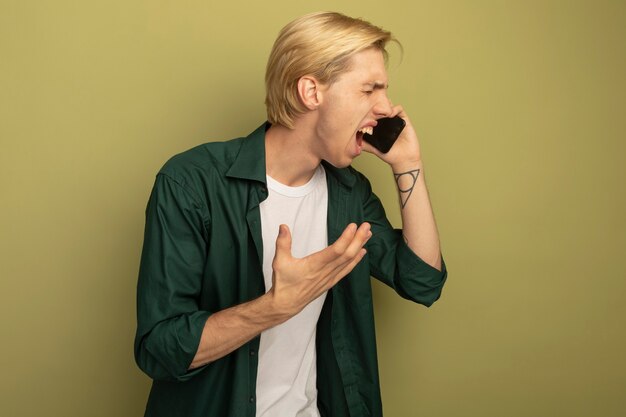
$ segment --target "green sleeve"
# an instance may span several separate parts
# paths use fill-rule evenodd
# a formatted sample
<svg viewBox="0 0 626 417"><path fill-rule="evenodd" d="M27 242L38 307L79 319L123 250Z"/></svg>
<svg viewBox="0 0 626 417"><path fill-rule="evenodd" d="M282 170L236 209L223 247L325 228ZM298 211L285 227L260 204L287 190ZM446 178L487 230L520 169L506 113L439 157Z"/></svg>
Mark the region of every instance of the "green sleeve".
<svg viewBox="0 0 626 417"><path fill-rule="evenodd" d="M362 175L364 219L372 225L372 236L366 246L368 252L371 272L374 277L392 288L402 297L429 307L440 297L442 289L447 277L447 270L442 258L442 270L439 271L425 262L411 250L405 242L401 229L393 229L387 218L383 207L377 196L372 192L370 182Z"/></svg>
<svg viewBox="0 0 626 417"><path fill-rule="evenodd" d="M197 350L204 325L211 312L200 310L198 303L207 251L207 227L209 223L208 211L190 189L184 187L170 177L162 173L157 176L146 210L146 223L137 290L137 329L134 348L136 362L143 371L155 380L186 380L200 370L188 372L188 368Z"/></svg>

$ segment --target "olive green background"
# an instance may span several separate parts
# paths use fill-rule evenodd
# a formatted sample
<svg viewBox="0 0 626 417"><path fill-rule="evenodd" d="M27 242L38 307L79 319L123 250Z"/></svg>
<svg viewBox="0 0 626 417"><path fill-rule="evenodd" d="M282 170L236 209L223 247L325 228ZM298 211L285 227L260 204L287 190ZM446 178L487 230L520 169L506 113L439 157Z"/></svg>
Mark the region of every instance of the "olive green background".
<svg viewBox="0 0 626 417"><path fill-rule="evenodd" d="M389 69L393 102L403 104L418 130L425 158L426 174L450 273L442 299L430 309L405 302L378 283L374 284L383 397L386 416L500 416L626 416L625 255L626 243L624 179L626 84L626 1L322 1L314 2L166 1L0 1L0 416L142 416L150 381L135 367L132 356L135 287L143 230L143 212L155 173L170 156L202 142L246 135L264 120L263 76L266 58L279 28L293 18L309 11L331 9L367 19L393 31L405 47L403 59L394 47ZM399 226L398 205L389 168L369 154L354 163L370 177L393 222Z"/></svg>

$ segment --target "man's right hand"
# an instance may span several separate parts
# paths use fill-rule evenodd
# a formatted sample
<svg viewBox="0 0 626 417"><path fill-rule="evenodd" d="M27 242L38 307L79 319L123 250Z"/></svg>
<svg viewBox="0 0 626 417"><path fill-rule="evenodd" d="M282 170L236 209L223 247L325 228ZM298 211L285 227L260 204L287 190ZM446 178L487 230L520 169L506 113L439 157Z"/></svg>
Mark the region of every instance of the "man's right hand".
<svg viewBox="0 0 626 417"><path fill-rule="evenodd" d="M294 258L291 253L291 235L287 225L281 225L276 242L276 253L272 264L273 272L273 285L268 295L271 295L276 312L282 313L287 317L292 317L300 311L307 305L331 288L351 271L365 255L366 251L364 245L372 235L369 223L363 223L357 228L356 224L350 223L344 230L342 234L336 242L324 249L303 258Z"/></svg>
<svg viewBox="0 0 626 417"><path fill-rule="evenodd" d="M364 222L359 228L354 224L348 225L338 240L332 245L323 250L300 259L293 257L291 253L291 236L287 225L281 225L276 243L276 253L273 262L273 285L269 292L253 300L214 313L208 317L203 330L199 347L189 369L196 368L225 356L267 329L277 325L291 318L311 302L333 286L350 272L363 257L366 252L363 247L371 236L370 225Z"/></svg>

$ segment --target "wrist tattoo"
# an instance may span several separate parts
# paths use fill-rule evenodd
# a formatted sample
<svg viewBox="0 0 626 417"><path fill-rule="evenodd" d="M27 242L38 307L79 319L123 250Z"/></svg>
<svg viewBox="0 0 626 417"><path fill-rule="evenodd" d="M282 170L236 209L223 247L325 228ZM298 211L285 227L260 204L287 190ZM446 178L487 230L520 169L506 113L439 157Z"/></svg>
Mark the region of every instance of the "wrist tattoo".
<svg viewBox="0 0 626 417"><path fill-rule="evenodd" d="M401 173L394 173L395 180L400 194L400 198L401 208L403 209L406 205L412 193L418 178L420 171L420 169L413 170ZM410 178L410 182L408 187L403 187L399 184L404 177L406 184L406 179Z"/></svg>

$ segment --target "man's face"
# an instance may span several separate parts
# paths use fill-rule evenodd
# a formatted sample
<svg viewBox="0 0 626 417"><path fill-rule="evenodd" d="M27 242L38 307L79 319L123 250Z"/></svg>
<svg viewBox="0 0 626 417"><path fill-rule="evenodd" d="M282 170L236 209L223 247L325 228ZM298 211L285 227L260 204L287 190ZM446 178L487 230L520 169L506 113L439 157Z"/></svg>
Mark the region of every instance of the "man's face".
<svg viewBox="0 0 626 417"><path fill-rule="evenodd" d="M370 128L376 125L376 120L389 115L392 109L387 94L388 80L383 56L381 51L371 48L357 54L352 58L350 70L342 74L336 82L329 86L322 87L322 100L318 109L319 116L315 129L319 142L317 148L318 155L336 167L345 167L351 164L352 160L360 154L362 149L363 128Z"/></svg>

